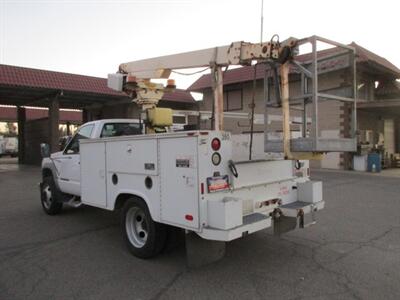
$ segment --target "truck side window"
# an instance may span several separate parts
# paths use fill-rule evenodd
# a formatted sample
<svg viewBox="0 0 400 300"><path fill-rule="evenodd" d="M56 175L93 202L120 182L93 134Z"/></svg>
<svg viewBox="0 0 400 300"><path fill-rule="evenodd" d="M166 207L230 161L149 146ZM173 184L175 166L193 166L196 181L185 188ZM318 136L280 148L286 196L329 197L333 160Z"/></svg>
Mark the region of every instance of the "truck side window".
<svg viewBox="0 0 400 300"><path fill-rule="evenodd" d="M119 136L134 135L141 134L141 130L140 125L139 123L107 123L103 126L100 137L110 137Z"/></svg>
<svg viewBox="0 0 400 300"><path fill-rule="evenodd" d="M85 139L90 138L94 126L95 125L92 124L81 127L78 131L74 136L66 148L64 152L64 153L69 154L78 154L79 152L79 140L81 139Z"/></svg>

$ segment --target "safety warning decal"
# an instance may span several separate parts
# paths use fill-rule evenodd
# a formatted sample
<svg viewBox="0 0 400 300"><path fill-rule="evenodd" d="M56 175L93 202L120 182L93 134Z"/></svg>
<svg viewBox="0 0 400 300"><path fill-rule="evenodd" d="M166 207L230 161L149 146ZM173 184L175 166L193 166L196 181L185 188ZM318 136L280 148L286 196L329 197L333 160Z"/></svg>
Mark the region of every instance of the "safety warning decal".
<svg viewBox="0 0 400 300"><path fill-rule="evenodd" d="M194 157L192 156L180 156L176 158L176 167L179 168L193 168L194 166Z"/></svg>

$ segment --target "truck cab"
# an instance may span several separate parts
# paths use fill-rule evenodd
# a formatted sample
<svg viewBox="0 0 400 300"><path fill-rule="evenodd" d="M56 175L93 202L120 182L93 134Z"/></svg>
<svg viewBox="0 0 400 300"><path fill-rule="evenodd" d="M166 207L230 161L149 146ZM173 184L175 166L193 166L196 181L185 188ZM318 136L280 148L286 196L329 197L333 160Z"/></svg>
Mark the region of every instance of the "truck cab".
<svg viewBox="0 0 400 300"><path fill-rule="evenodd" d="M80 183L81 179L80 166L80 140L85 139L105 138L118 136L135 135L142 134L142 127L140 121L137 119L104 119L86 123L80 127L71 139L66 144L65 148L61 151L53 153L48 158L44 158L42 164L42 171L51 170L56 185L63 193L75 196L80 196Z"/></svg>

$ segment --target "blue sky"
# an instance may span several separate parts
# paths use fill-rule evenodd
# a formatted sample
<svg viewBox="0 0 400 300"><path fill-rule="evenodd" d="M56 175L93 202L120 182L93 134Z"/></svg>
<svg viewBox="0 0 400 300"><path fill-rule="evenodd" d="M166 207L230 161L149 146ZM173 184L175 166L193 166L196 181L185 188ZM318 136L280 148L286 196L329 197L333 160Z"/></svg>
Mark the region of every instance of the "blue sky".
<svg viewBox="0 0 400 300"><path fill-rule="evenodd" d="M116 71L120 63L133 60L227 44L239 40L258 42L260 34L260 0L237 1L233 0L142 0L110 1L68 0L38 1L0 0L0 63L104 77L109 73ZM399 4L395 1L335 1L287 0L283 2L264 0L264 36L267 40L273 33L278 33L282 39L292 36L299 38L316 34L345 43L354 41L400 66L400 43L397 38ZM182 79L177 85L186 86L194 79Z"/></svg>

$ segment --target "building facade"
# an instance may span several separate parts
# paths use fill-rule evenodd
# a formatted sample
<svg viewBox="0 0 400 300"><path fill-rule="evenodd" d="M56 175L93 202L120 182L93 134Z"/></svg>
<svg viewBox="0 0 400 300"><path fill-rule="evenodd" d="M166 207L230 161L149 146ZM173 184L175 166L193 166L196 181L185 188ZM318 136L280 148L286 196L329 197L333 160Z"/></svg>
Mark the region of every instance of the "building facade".
<svg viewBox="0 0 400 300"><path fill-rule="evenodd" d="M356 49L357 75L357 115L358 143L371 145L384 144L384 155L390 156L400 152L400 112L398 107L400 103L400 93L399 84L396 80L400 77L400 70L395 66L385 59L352 42L351 45ZM255 66L243 67L226 71L224 75L224 129L233 133L246 133L250 131L249 116L251 109L254 94L255 112L254 132L262 132L266 127L270 135L282 133L281 109L267 107L267 124L264 124L265 102L267 95L264 87L265 77L271 76L269 68L263 65L258 67L255 72ZM352 77L348 55L341 55L322 62L318 66L319 72L318 83L320 92L343 96L352 96ZM319 130L318 135L323 138L329 138L348 137L350 130L352 114L344 102L321 100L319 104ZM188 90L204 93L204 99L199 104L199 111L212 111L213 96L211 88L211 78L208 73L200 78L190 86ZM349 169L352 165L352 156L342 153L328 153L322 161L313 161L314 167L318 167L338 169ZM292 70L289 76L290 98L295 98L301 94L301 80L299 74ZM293 138L302 130L300 123L301 115L299 111L291 110L291 129ZM201 128L211 128L211 120L202 117ZM308 54L295 57L298 61L306 63L309 58ZM337 50L333 48L318 52L319 57ZM273 98L273 87L269 87ZM312 109L308 108L308 117Z"/></svg>

